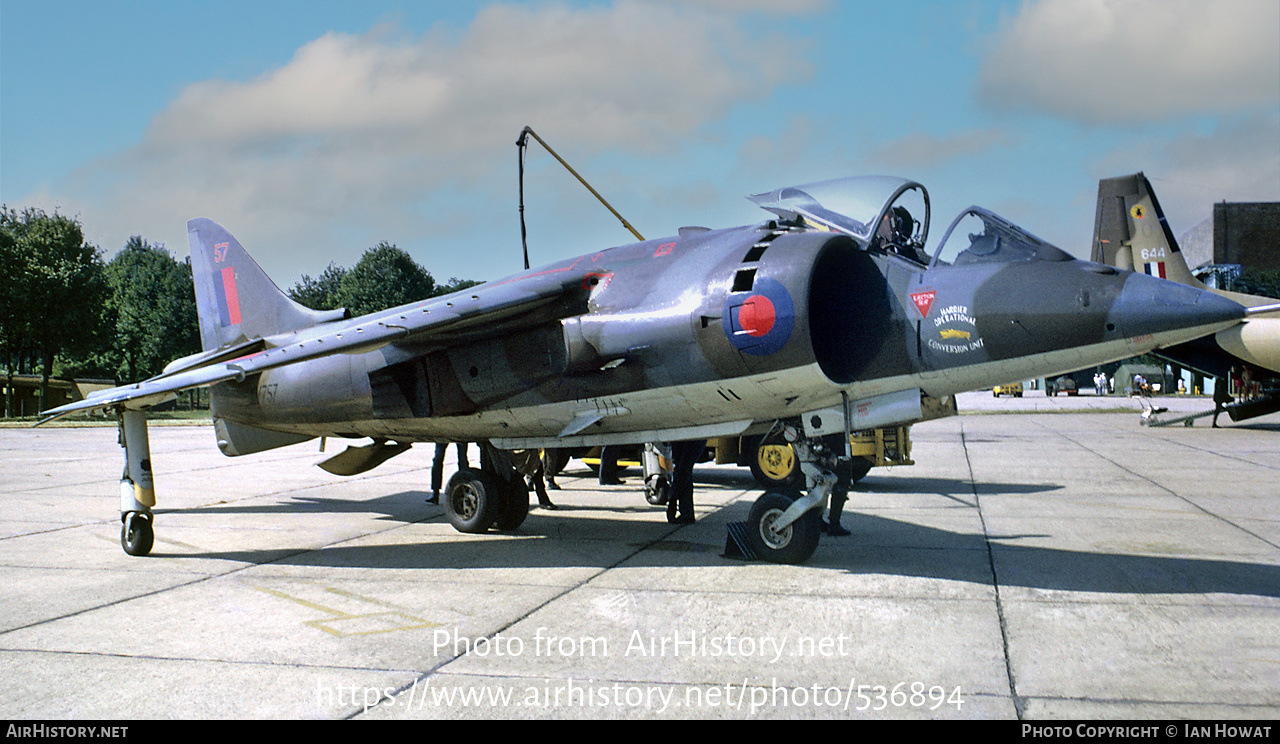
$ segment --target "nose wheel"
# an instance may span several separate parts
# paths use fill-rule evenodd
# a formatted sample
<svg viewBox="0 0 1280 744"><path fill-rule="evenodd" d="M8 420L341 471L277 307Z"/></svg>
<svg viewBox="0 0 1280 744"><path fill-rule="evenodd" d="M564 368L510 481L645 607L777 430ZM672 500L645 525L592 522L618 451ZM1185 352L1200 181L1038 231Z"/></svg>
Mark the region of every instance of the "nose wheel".
<svg viewBox="0 0 1280 744"><path fill-rule="evenodd" d="M757 556L770 562L788 564L799 564L807 560L816 549L822 531L820 509L811 509L786 526L778 529L777 524L799 496L777 491L764 493L753 505L747 520L747 540Z"/></svg>

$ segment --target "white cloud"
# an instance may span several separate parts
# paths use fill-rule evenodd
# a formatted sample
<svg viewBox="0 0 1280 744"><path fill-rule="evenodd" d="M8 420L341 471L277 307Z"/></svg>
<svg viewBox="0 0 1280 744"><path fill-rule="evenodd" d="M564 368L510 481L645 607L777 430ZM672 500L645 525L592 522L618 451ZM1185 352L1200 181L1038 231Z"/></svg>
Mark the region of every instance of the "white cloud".
<svg viewBox="0 0 1280 744"><path fill-rule="evenodd" d="M301 48L288 65L247 83L212 81L192 86L156 121L148 138L150 145L200 144L254 147L318 136L350 148L366 138L421 145L436 142L480 150L492 147L491 136L512 139L513 123L543 124L585 146L663 150L756 89L772 87L797 70L784 52L781 65L766 64L745 50L750 46L731 16L626 1L613 7L575 10L559 6L536 8L507 5L487 6L459 39L437 31L420 40L399 40L386 28L361 36L331 33Z"/></svg>
<svg viewBox="0 0 1280 744"><path fill-rule="evenodd" d="M832 4L831 0L673 0L677 2L692 5L698 5L724 12L761 12L777 15L814 13L828 9Z"/></svg>
<svg viewBox="0 0 1280 744"><path fill-rule="evenodd" d="M1014 144L1018 138L1000 129L973 129L941 137L924 132L916 132L894 140L875 145L866 153L865 160L872 167L899 171L916 172L937 168L958 159L984 153L996 147L1008 147Z"/></svg>
<svg viewBox="0 0 1280 744"><path fill-rule="evenodd" d="M802 110L787 113L783 128L776 136L760 134L750 137L740 146L737 154L741 166L747 173L765 175L771 178L779 178L779 169L790 163L809 161L814 148L826 150L829 146L823 136L817 131L821 127L816 124L811 113Z"/></svg>
<svg viewBox="0 0 1280 744"><path fill-rule="evenodd" d="M1280 115L1259 115L1223 126L1210 135L1187 134L1172 141L1164 148L1163 159L1169 169L1166 177L1189 184L1195 184L1210 201L1280 201Z"/></svg>
<svg viewBox="0 0 1280 744"><path fill-rule="evenodd" d="M287 64L246 82L210 80L187 87L153 122L139 146L79 171L63 199L102 231L103 246L122 245L129 233L162 234L179 254L186 238L173 229L191 216L209 216L225 224L247 244L313 251L300 271L318 272L331 260L354 261L335 252L340 242L356 254L377 239L403 240L429 232L447 219L454 224L485 219L485 189L504 188L514 216L515 138L529 124L556 146L581 157L603 151L649 155L670 154L744 101L769 95L776 86L811 74L794 40L746 32L739 13L718 13L703 7L625 1L606 7L491 5L462 30L436 28L417 39L383 26L363 35L329 33L301 47ZM423 215L426 199L443 195L454 213ZM461 189L479 190L471 202L451 195Z"/></svg>
<svg viewBox="0 0 1280 744"><path fill-rule="evenodd" d="M1280 201L1280 114L1255 114L1225 123L1208 134L1186 133L1171 139L1151 142L1111 153L1091 169L1096 178L1106 178L1142 171L1152 180L1162 207L1177 235L1212 213L1212 203L1220 201Z"/></svg>
<svg viewBox="0 0 1280 744"><path fill-rule="evenodd" d="M1015 15L1002 17L999 30L988 42L977 87L979 99L996 108L1025 108L1091 124L1139 123L1188 114L1219 112L1280 105L1280 5L1276 0L1026 0Z"/></svg>

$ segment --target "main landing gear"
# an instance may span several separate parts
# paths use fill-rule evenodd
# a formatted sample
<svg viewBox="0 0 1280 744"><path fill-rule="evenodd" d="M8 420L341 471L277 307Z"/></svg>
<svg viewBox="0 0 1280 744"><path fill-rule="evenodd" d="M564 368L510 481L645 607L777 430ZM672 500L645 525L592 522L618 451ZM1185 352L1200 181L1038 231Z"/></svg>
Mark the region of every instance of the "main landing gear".
<svg viewBox="0 0 1280 744"><path fill-rule="evenodd" d="M817 438L803 438L795 427L788 425L783 427L783 434L794 450L808 486L807 494L801 494L798 488L783 484L770 488L753 505L748 516L746 540L757 557L774 563L793 564L803 563L814 553L823 530L821 514L828 497L839 481L838 470L849 465L847 453L839 451L827 441Z"/></svg>
<svg viewBox="0 0 1280 744"><path fill-rule="evenodd" d="M480 469L462 468L449 479L442 500L447 520L461 533L483 533L494 527L502 531L516 530L528 517L530 502L524 480L513 466L509 453L482 441Z"/></svg>
<svg viewBox="0 0 1280 744"><path fill-rule="evenodd" d="M145 413L141 411L121 410L119 414L120 443L125 452L125 467L120 484L121 516L121 545L125 552L132 556L144 556L150 553L154 543L153 510L155 503L154 486L151 466Z"/></svg>
<svg viewBox="0 0 1280 744"><path fill-rule="evenodd" d="M646 501L650 504L656 506L666 505L670 497L674 463L672 457L671 445L666 443L645 443L642 457L642 462L644 477L644 486Z"/></svg>

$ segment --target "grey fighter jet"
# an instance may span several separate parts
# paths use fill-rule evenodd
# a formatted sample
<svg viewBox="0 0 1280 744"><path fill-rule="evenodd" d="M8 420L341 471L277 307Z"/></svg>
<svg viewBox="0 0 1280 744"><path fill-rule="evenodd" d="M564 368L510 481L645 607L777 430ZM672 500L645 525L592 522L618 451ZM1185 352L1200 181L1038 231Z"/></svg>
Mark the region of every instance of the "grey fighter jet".
<svg viewBox="0 0 1280 744"><path fill-rule="evenodd" d="M523 272L464 291L357 318L302 308L277 289L231 234L206 218L188 226L204 352L172 363L161 376L50 411L51 418L89 407L118 412L127 465L122 485L122 543L129 554L146 554L152 545L154 499L146 434L146 409L190 387L210 386L218 447L232 457L319 437L373 438L373 444L348 450L323 464L337 473L361 472L420 441L479 441L484 464L455 474L443 500L448 518L462 532L517 528L528 513L528 498L506 452L517 449L679 441L780 431L792 442L801 462L806 489L766 491L749 512L747 540L759 558L802 563L818 545L821 511L850 455L839 445L851 432L920 420L931 402L970 389L1058 374L1176 344L1234 326L1246 315L1242 305L1207 292L1096 263L1080 261L985 209L970 207L953 222L931 257L925 253L930 204L923 185L894 177L857 177L787 188L750 197L775 217L759 224L723 229L685 228L673 236L616 247Z"/></svg>

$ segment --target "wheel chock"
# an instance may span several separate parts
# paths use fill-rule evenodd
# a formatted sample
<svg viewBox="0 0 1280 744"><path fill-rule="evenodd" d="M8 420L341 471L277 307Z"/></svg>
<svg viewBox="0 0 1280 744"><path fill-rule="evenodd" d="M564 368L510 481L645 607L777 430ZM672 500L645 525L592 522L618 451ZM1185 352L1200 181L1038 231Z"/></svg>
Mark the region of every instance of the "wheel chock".
<svg viewBox="0 0 1280 744"><path fill-rule="evenodd" d="M747 539L748 522L728 522L725 549L721 557L746 561L759 560Z"/></svg>

